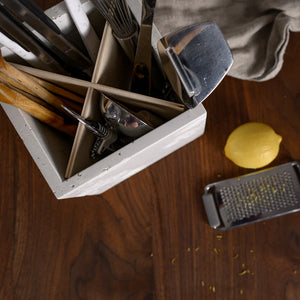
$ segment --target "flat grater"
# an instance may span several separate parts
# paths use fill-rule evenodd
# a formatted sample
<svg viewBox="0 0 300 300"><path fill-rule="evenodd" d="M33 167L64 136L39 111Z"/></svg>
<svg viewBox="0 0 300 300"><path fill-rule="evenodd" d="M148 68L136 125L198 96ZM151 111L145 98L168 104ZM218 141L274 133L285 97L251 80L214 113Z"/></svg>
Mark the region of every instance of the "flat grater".
<svg viewBox="0 0 300 300"><path fill-rule="evenodd" d="M264 220L295 212L300 211L300 167L298 162L290 162L279 166L252 173L239 177L221 181L210 184L205 187L205 192L202 198L209 223L211 227L222 231Z"/></svg>

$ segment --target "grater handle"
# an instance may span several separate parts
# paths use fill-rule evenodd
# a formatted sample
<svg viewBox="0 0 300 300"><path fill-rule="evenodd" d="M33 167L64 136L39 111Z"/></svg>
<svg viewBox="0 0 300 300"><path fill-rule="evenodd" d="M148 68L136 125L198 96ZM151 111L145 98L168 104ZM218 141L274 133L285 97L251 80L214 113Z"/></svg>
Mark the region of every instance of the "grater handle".
<svg viewBox="0 0 300 300"><path fill-rule="evenodd" d="M202 197L203 202L205 210L207 215L208 221L211 227L215 228L215 229L221 225L220 219L217 211L213 195L211 194L204 194Z"/></svg>

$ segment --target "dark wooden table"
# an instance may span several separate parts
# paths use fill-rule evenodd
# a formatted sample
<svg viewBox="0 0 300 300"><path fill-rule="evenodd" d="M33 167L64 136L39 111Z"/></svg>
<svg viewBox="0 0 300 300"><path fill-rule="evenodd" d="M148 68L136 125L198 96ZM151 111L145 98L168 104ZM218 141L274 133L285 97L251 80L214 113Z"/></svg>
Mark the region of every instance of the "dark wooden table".
<svg viewBox="0 0 300 300"><path fill-rule="evenodd" d="M57 201L1 108L0 163L0 299L6 300L49 299L62 300L97 299L121 300L180 299L184 300L197 299L291 299L300 299L300 213L293 214L232 230L220 234L208 226L201 199L205 185L214 181L247 173L249 170L239 168L225 158L223 150L227 135L240 124L249 121L259 121L271 125L283 138L279 154L272 166L295 160L300 161L300 68L300 34L292 33L286 53L283 68L276 78L263 83L247 82L227 77L205 103L208 114L206 132L203 136L101 195ZM39 4L45 9L57 3L57 0L39 0ZM242 270L249 270L244 276Z"/></svg>

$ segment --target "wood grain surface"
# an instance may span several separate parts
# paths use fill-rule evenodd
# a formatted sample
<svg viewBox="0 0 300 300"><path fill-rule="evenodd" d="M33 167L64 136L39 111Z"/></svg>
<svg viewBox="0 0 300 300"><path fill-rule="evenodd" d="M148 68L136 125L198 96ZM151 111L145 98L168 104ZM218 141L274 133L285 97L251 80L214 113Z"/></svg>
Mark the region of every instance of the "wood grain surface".
<svg viewBox="0 0 300 300"><path fill-rule="evenodd" d="M243 81L227 77L209 98L204 103L208 116L205 134L201 137L101 195L57 201L2 109L0 111L0 288L0 299L28 300L33 299L77 300L81 299L136 300L244 299L284 299L293 300L300 299L300 214L296 213L221 233L211 229L207 223L201 198L205 184L250 172L238 167L225 158L223 150L227 135L237 126L248 121L259 121L271 125L283 138L279 154L272 166L295 160L300 161L300 68L300 33L292 33L281 72L274 79L261 83ZM57 3L56 0L38 0L44 10Z"/></svg>

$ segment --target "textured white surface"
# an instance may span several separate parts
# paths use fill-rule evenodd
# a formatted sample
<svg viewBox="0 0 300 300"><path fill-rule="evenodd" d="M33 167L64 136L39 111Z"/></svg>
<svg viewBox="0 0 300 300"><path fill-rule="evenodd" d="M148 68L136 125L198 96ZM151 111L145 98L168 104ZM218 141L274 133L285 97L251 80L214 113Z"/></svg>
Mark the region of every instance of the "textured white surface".
<svg viewBox="0 0 300 300"><path fill-rule="evenodd" d="M206 120L206 111L201 104L195 108L187 111L131 143L88 168L65 181L55 188L55 193L57 198L65 198L89 195L99 194L103 192L140 171L202 135L204 133Z"/></svg>

